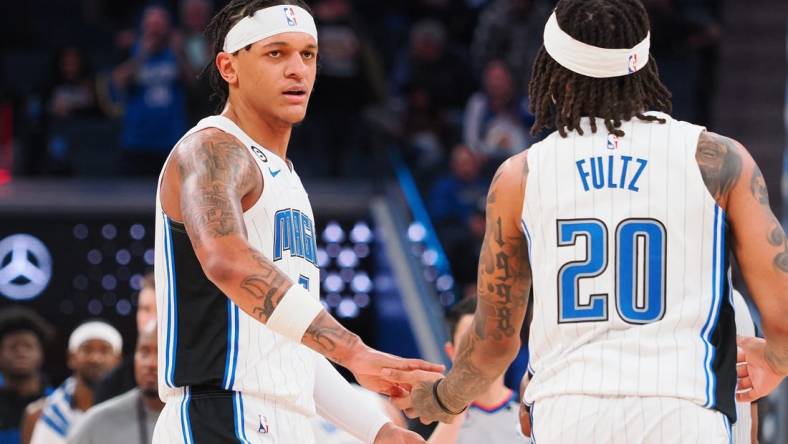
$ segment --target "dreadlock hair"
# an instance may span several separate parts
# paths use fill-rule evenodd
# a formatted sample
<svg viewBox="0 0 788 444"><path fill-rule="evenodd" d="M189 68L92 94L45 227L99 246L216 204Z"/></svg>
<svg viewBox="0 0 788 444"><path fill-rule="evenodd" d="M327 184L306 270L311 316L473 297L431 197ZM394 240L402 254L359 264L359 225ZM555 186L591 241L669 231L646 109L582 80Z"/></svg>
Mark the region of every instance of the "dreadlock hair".
<svg viewBox="0 0 788 444"><path fill-rule="evenodd" d="M223 49L225 39L230 29L244 17L251 17L259 10L278 5L288 5L299 6L311 14L311 9L303 0L232 0L217 13L208 24L204 32L205 36L210 42L212 50L212 55L208 64L203 71L203 75L207 74L210 85L213 91L211 98L216 98L221 108L225 104L229 94L229 89L228 85L219 72L215 62L216 57ZM245 50L249 50L252 45L247 45Z"/></svg>
<svg viewBox="0 0 788 444"><path fill-rule="evenodd" d="M566 69L555 61L542 46L535 60L529 85L530 108L536 119L531 131L535 136L543 129L556 128L562 137L566 137L568 131L575 130L583 134L580 123L582 117L590 117L591 132L597 132L595 117L604 119L607 131L620 137L625 134L620 128L622 121L630 120L633 116L644 121L665 123L665 119L643 114L647 110L671 113L670 93L660 80L655 59L650 54L648 63L640 70L629 75L610 78L591 78ZM650 28L648 15L640 0L560 0L556 7L557 20L561 29L575 39L587 44L603 48L631 48L644 39Z"/></svg>

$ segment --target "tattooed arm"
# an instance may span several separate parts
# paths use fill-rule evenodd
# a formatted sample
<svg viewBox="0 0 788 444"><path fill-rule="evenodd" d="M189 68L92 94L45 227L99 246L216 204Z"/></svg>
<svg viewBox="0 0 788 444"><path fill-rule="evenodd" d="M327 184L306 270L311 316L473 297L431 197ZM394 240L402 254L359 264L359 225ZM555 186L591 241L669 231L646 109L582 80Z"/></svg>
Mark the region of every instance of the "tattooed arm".
<svg viewBox="0 0 788 444"><path fill-rule="evenodd" d="M457 358L448 376L439 386L438 397L451 410L459 410L485 391L490 384L505 371L518 352L520 345L520 330L524 319L531 282L531 271L526 240L521 228L521 213L524 201L525 183L528 171L526 151L508 160L500 167L491 184L487 199L485 235L480 254L477 284L478 304L471 327L461 341Z"/></svg>
<svg viewBox="0 0 788 444"><path fill-rule="evenodd" d="M449 411L458 412L488 388L491 383L503 373L517 354L520 344L519 334L524 319L531 282L531 272L526 241L520 227L521 214L527 174L527 151L509 159L500 167L491 184L487 199L485 236L480 255L477 284L478 302L472 325L460 342L456 358L448 375L437 386L437 400L432 391L438 378L432 375L421 375L417 372L411 375L395 376L399 381L412 384L414 388L409 398L394 401L410 417L420 417L423 424L435 421L450 422L455 418L443 411L438 404L438 399Z"/></svg>
<svg viewBox="0 0 788 444"><path fill-rule="evenodd" d="M782 225L770 209L767 189L762 173L746 149L739 143L726 137L706 132L700 138L696 157L706 185L719 204L726 210L733 235L733 249L748 288L759 310L766 339L764 358L775 372L784 375L788 374L788 245Z"/></svg>
<svg viewBox="0 0 788 444"><path fill-rule="evenodd" d="M192 135L176 147L172 163L177 169L165 172L165 178L162 184L162 202L168 214L182 219L198 259L207 277L246 313L263 323L267 323L279 303L293 284L287 275L248 243L243 217L243 207L250 206L261 196L263 184L261 173L244 145L231 135L215 129L208 129ZM377 376L382 367L403 368L421 368L440 371L441 367L415 360L404 360L371 350L354 334L343 327L327 312L321 311L308 328L302 339L303 344L353 371L359 381L372 389L387 393L393 386Z"/></svg>

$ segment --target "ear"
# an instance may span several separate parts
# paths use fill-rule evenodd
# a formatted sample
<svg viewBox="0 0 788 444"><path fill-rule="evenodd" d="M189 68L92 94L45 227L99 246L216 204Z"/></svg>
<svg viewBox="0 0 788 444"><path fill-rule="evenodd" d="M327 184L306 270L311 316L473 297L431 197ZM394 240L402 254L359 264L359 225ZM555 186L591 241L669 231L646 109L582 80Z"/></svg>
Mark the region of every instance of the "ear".
<svg viewBox="0 0 788 444"><path fill-rule="evenodd" d="M238 80L238 76L236 66L237 61L235 57L228 53L224 52L219 52L216 56L215 61L215 65L222 78L230 85L237 84Z"/></svg>
<svg viewBox="0 0 788 444"><path fill-rule="evenodd" d="M447 355L450 359L452 361L454 360L456 352L454 345L450 342L446 342L444 345L444 349Z"/></svg>

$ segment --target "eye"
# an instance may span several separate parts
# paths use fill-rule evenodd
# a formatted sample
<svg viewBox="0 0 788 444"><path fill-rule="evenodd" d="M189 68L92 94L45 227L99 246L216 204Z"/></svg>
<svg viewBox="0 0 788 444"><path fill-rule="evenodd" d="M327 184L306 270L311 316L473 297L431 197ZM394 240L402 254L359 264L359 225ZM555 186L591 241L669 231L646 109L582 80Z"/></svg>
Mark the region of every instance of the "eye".
<svg viewBox="0 0 788 444"><path fill-rule="evenodd" d="M316 55L315 52L311 51L303 51L302 54L303 58L307 59L311 59L315 58Z"/></svg>
<svg viewBox="0 0 788 444"><path fill-rule="evenodd" d="M280 57L282 53L280 50L273 50L267 53L267 54L269 57L276 58Z"/></svg>

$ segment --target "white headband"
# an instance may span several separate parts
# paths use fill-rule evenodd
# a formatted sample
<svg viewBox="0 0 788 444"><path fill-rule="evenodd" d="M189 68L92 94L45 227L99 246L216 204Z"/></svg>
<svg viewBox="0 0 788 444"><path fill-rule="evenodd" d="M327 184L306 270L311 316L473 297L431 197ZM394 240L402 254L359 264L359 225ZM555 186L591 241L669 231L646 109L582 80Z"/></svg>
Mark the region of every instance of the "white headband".
<svg viewBox="0 0 788 444"><path fill-rule="evenodd" d="M303 8L293 5L279 5L258 10L252 17L244 17L230 29L225 39L223 52L233 53L253 43L278 34L289 32L302 32L310 35L317 41L317 30L313 17Z"/></svg>
<svg viewBox="0 0 788 444"><path fill-rule="evenodd" d="M104 322L96 321L90 321L81 325L72 332L68 342L68 350L75 353L82 344L89 340L101 340L109 343L115 353L120 353L122 350L122 338L120 334L115 328Z"/></svg>
<svg viewBox="0 0 788 444"><path fill-rule="evenodd" d="M650 36L650 31L643 40L631 49L612 49L596 47L579 41L571 37L559 27L554 11L547 22L544 32L544 46L549 55L559 64L572 71L593 78L608 78L629 75L643 68L649 62Z"/></svg>

